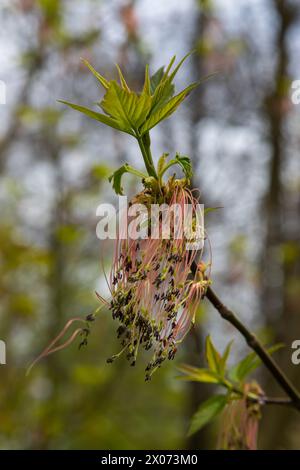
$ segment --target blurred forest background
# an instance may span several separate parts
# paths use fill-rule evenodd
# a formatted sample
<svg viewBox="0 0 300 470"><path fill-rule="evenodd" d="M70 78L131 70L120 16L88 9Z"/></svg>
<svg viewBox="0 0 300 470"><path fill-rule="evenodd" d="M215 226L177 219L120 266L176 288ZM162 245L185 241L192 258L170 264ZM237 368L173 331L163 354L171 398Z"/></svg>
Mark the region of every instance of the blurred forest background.
<svg viewBox="0 0 300 470"><path fill-rule="evenodd" d="M79 57L87 58L103 75L116 76L115 61L123 68L133 88L142 86L144 65L148 62L153 72L176 54L179 58L194 47L196 52L177 77L179 86L218 70L218 75L198 88L174 116L152 134L155 159L164 151L179 151L192 157L195 168L194 185L200 188L204 205L224 207L206 216L206 224L213 249L213 283L221 298L266 342L282 341L287 345L275 355L291 379L300 387L300 368L291 364L291 342L300 337L299 307L300 303L300 198L299 194L300 106L291 104L291 80L300 79L300 5L298 0L186 0L182 2L154 0L121 1L115 0L0 0L0 79L6 83L6 105L0 105L0 295L0 338L7 343L7 366L0 366L0 448L5 449L151 449L214 448L217 426L213 424L191 438L186 438L189 421L199 404L213 392L211 387L178 381L176 366L183 362L203 367L203 340L209 330L218 349L233 339L236 358L247 350L242 339L204 302L196 325L175 360L156 373L150 383L144 383L144 362L141 355L136 367L131 369L123 358L112 365L106 364L106 358L118 350L114 323L106 311L94 323L88 347L78 350L78 344L45 359L26 377L26 368L72 316L85 316L96 308L95 288L106 294L100 258L108 272L111 256L96 238L96 208L100 202L116 201L106 177L125 160L141 166L139 152L133 140L66 108L55 100L61 98L91 107L102 91ZM270 407L264 411L259 437L259 448L278 449L300 448L300 417L292 410ZM268 372L262 366L256 376L270 396L279 392ZM127 178L129 192L135 192L134 182Z"/></svg>

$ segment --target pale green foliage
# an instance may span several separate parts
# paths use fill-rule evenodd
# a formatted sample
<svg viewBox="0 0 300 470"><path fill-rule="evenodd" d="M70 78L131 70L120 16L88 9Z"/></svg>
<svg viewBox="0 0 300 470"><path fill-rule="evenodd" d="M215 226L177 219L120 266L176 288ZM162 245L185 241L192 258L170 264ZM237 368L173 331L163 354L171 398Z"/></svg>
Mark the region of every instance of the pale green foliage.
<svg viewBox="0 0 300 470"><path fill-rule="evenodd" d="M183 365L178 369L185 375L178 377L182 380L215 384L225 388L227 394L221 395L215 395L208 400L201 404L198 410L192 418L191 426L189 432L190 435L199 430L219 414L230 401L244 398L244 391L243 387L246 379L261 363L261 361L254 352L249 354L240 361L232 368L228 370L227 363L232 345L232 341L229 342L222 355L219 353L212 342L211 337L207 336L205 344L205 354L208 365L208 369L194 367L187 365ZM268 353L273 353L282 347L281 343L268 348ZM252 399L258 398L251 394Z"/></svg>
<svg viewBox="0 0 300 470"><path fill-rule="evenodd" d="M185 177L189 180L192 176L193 172L192 171L192 167L190 158L187 156L176 153L176 154L175 158L166 163L168 155L167 153L164 153L160 158L158 162L158 169L157 167L158 177L161 179L165 172L171 167L175 165L179 165L184 173Z"/></svg>
<svg viewBox="0 0 300 470"><path fill-rule="evenodd" d="M141 178L147 178L147 175L144 174L140 172L126 163L123 165L111 175L109 177L109 181L113 181L113 187L116 193L117 194L122 195L123 193L123 189L121 185L121 179L125 172L126 173L130 173Z"/></svg>
<svg viewBox="0 0 300 470"><path fill-rule="evenodd" d="M178 154L166 164L168 154L163 154L159 162L157 173L153 162L150 149L150 140L149 131L159 123L173 114L181 103L199 83L194 83L188 86L174 97L175 89L173 81L178 71L190 53L189 52L172 71L175 60L175 55L167 67L158 69L151 77L149 73L149 65L145 66L145 78L142 90L139 94L130 89L120 68L117 64L119 83L115 80L108 80L104 77L87 61L83 61L105 90L105 95L98 105L104 113L95 111L83 106L60 100L64 104L92 118L117 130L124 132L133 136L138 140L148 175L162 182L162 176L171 166L176 165L180 166L187 180L192 177L192 167L189 157ZM144 179L146 175L142 174L137 170L125 164L109 177L117 194L122 194L121 179L124 173L129 172Z"/></svg>
<svg viewBox="0 0 300 470"><path fill-rule="evenodd" d="M91 64L85 60L83 61L91 71L106 91L103 100L98 104L105 114L95 112L85 107L81 106L62 100L61 102L109 126L134 136L140 138L157 124L171 115L188 95L199 83L194 83L188 86L174 97L174 86L173 81L177 72L185 60L191 54L187 54L171 72L176 57L173 57L165 71L161 67L151 78L149 74L149 67L146 65L144 86L141 93L136 93L130 89L125 79L119 66L117 67L120 83L114 80L108 80L95 70Z"/></svg>
<svg viewBox="0 0 300 470"><path fill-rule="evenodd" d="M188 434L191 435L202 428L218 415L219 415L226 405L227 403L227 397L224 395L214 395L200 405L199 409L197 411L193 416Z"/></svg>

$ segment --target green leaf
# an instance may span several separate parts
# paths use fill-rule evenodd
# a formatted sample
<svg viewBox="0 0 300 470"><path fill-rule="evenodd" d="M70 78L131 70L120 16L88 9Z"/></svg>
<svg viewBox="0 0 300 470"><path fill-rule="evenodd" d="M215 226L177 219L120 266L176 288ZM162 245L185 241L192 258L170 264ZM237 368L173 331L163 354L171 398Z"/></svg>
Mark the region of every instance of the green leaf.
<svg viewBox="0 0 300 470"><path fill-rule="evenodd" d="M173 72L169 76L169 73L175 61L176 57L177 56L173 56L169 64L166 69L166 70L163 74L158 86L156 88L153 98L152 109L152 113L158 111L158 109L162 108L173 95L174 93L174 86L172 82L176 75L178 71L186 59L190 56L192 52L190 52L183 57L183 58L175 68Z"/></svg>
<svg viewBox="0 0 300 470"><path fill-rule="evenodd" d="M220 383L220 378L212 371L208 369L200 368L193 367L188 365L182 365L179 369L179 371L186 375L178 377L182 380L198 382L209 383Z"/></svg>
<svg viewBox="0 0 300 470"><path fill-rule="evenodd" d="M162 80L158 86L157 87L152 97L151 115L152 114L160 109L173 97L175 90L175 86L171 82Z"/></svg>
<svg viewBox="0 0 300 470"><path fill-rule="evenodd" d="M188 434L189 436L193 434L201 429L206 425L214 418L223 410L227 403L227 397L224 395L216 395L203 402L200 406L197 412L193 416Z"/></svg>
<svg viewBox="0 0 300 470"><path fill-rule="evenodd" d="M177 163L180 165L186 177L186 178L190 179L191 178L193 173L192 168L192 166L190 158L187 156L181 155L178 153L177 153L175 158Z"/></svg>
<svg viewBox="0 0 300 470"><path fill-rule="evenodd" d="M206 358L210 369L216 373L220 373L221 371L221 356L212 343L210 335L208 335L206 339L206 349L205 347Z"/></svg>
<svg viewBox="0 0 300 470"><path fill-rule="evenodd" d="M198 83L193 83L187 87L181 92L177 95L172 98L166 103L162 106L161 106L155 111L152 110L150 116L144 124L140 130L141 135L150 130L160 122L168 117L173 114L180 104L197 85L198 87Z"/></svg>
<svg viewBox="0 0 300 470"><path fill-rule="evenodd" d="M177 152L175 159L171 159L167 164L165 164L167 155L169 154L163 154L160 158L158 164L158 174L161 179L163 175L171 166L175 165L179 165L182 169L186 177L186 178L190 179L193 173L192 171L192 167L190 158L187 156L181 155Z"/></svg>
<svg viewBox="0 0 300 470"><path fill-rule="evenodd" d="M210 212L216 211L216 210L224 208L221 206L217 206L219 207L209 207L204 209L204 215L205 215Z"/></svg>
<svg viewBox="0 0 300 470"><path fill-rule="evenodd" d="M260 366L262 362L260 358L258 358L256 353L252 352L246 356L237 364L229 371L229 377L232 381L239 382L243 382L248 375ZM268 353L271 354L285 346L281 343L279 343L267 349Z"/></svg>
<svg viewBox="0 0 300 470"><path fill-rule="evenodd" d="M91 118L101 122L111 127L121 131L126 132L132 135L135 135L130 130L126 130L120 126L120 124L113 118L100 113L94 111L82 106L75 104L69 102L64 100L57 100L60 102L86 115Z"/></svg>
<svg viewBox="0 0 300 470"><path fill-rule="evenodd" d="M112 180L112 184L116 194L122 195L123 193L123 189L121 185L121 181L122 177L125 173L130 173L143 179L148 177L146 175L132 167L126 163L123 165L111 175L108 178L111 183Z"/></svg>
<svg viewBox="0 0 300 470"><path fill-rule="evenodd" d="M226 370L226 366L227 362L230 352L233 342L233 340L229 342L225 349L223 354L221 358L220 367L223 375L225 374Z"/></svg>
<svg viewBox="0 0 300 470"><path fill-rule="evenodd" d="M146 65L144 86L140 94L131 91L127 83L119 66L116 65L120 81L120 85L114 80L109 81L98 72L94 68L88 61L83 59L83 61L97 79L106 90L103 100L99 104L105 114L98 113L82 106L63 101L62 102L75 109L109 126L132 135L140 141L155 126L164 119L168 118L188 95L199 83L193 83L187 87L174 97L174 87L173 80L176 74L184 62L191 53L189 53L180 61L173 71L171 71L176 57L174 56L167 67L158 69L154 75L150 77L148 64ZM177 157L177 162L183 169L188 179L191 174L191 166L187 157Z"/></svg>
<svg viewBox="0 0 300 470"><path fill-rule="evenodd" d="M150 78L150 91L152 95L154 94L163 77L164 73L164 67L160 67Z"/></svg>
<svg viewBox="0 0 300 470"><path fill-rule="evenodd" d="M151 108L151 97L144 94L139 96L133 92L129 92L121 88L116 81L111 81L108 89L100 105L104 112L114 119L123 130L134 135L145 120Z"/></svg>
<svg viewBox="0 0 300 470"><path fill-rule="evenodd" d="M118 64L116 64L116 66L118 73L121 85L123 89L129 93L131 92L131 91L128 85Z"/></svg>
<svg viewBox="0 0 300 470"><path fill-rule="evenodd" d="M142 93L147 95L150 96L151 94L151 82L149 74L149 66L150 65L146 64L145 71L145 78L144 82L143 91Z"/></svg>
<svg viewBox="0 0 300 470"><path fill-rule="evenodd" d="M159 158L157 168L158 176L162 176L164 172L166 161L169 154L167 153L163 153L161 157Z"/></svg>
<svg viewBox="0 0 300 470"><path fill-rule="evenodd" d="M87 60L83 59L81 59L83 63L87 66L94 75L105 89L108 89L109 85L109 81L104 78L100 73L96 71L93 67Z"/></svg>
<svg viewBox="0 0 300 470"><path fill-rule="evenodd" d="M177 73L187 58L191 56L195 51L193 50L189 52L183 57L175 68L173 72L170 74L169 79L171 82L174 79Z"/></svg>

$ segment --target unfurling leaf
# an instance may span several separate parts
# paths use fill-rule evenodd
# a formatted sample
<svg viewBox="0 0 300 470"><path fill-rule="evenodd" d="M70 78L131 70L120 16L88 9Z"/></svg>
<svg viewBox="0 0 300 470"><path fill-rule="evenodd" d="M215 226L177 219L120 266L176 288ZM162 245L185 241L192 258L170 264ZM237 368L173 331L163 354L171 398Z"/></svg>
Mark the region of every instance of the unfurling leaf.
<svg viewBox="0 0 300 470"><path fill-rule="evenodd" d="M175 165L179 165L183 171L187 179L191 178L193 173L192 170L192 166L190 158L187 156L181 155L178 153L176 154L175 159L171 159L167 164L165 163L168 155L169 154L165 153L160 157L158 164L158 174L160 178L162 178L163 174L171 167Z"/></svg>
<svg viewBox="0 0 300 470"><path fill-rule="evenodd" d="M161 157L159 158L157 167L157 171L159 176L162 176L165 170L166 162L167 158L169 154L167 153L163 153Z"/></svg>
<svg viewBox="0 0 300 470"><path fill-rule="evenodd" d="M175 158L177 163L181 166L184 173L187 179L189 179L191 178L193 173L192 170L192 166L190 158L187 156L181 155L178 153L177 153Z"/></svg>
<svg viewBox="0 0 300 470"><path fill-rule="evenodd" d="M132 167L126 163L126 164L123 165L111 175L110 174L109 181L113 183L112 184L116 194L122 195L123 193L123 189L121 185L121 181L122 177L125 173L130 173L141 178L147 178L147 175L146 175Z"/></svg>
<svg viewBox="0 0 300 470"><path fill-rule="evenodd" d="M214 418L223 410L227 403L227 397L224 395L216 395L203 402L200 406L198 410L192 418L190 429L188 434L191 435L203 428L207 424Z"/></svg>

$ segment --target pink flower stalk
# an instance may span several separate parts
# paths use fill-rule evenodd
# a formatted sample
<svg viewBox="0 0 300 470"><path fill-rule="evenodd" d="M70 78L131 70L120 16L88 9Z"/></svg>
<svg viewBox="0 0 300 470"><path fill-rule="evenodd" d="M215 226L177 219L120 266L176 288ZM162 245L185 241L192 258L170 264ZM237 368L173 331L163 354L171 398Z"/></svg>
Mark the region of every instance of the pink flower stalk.
<svg viewBox="0 0 300 470"><path fill-rule="evenodd" d="M232 450L257 450L257 438L259 425L259 421L261 416L259 403L253 401L247 397L247 394L252 392L259 395L263 393L257 384L244 384L245 396L240 400L234 401L228 405L224 412L222 422L221 431L219 437L219 446L221 449Z"/></svg>
<svg viewBox="0 0 300 470"><path fill-rule="evenodd" d="M151 236L145 239L117 239L115 246L114 260L110 276L111 303L109 307L112 313L113 319L118 319L120 323L117 333L121 339L123 348L121 352L107 360L110 362L124 352L134 366L140 346L146 350L153 349L154 354L146 369L146 380L149 380L153 372L162 364L165 359L173 359L177 350L177 344L182 341L193 323L200 301L204 294L208 282L205 278L203 272L203 264L199 263L197 272L192 276L191 267L199 253L197 249L187 249L188 241L184 235L183 224L175 236L173 219L171 226L171 239L155 238ZM183 211L185 204L191 204L194 218L197 201L190 190L172 180L172 191L165 191L164 199L168 204L167 212L172 210L172 204L178 204ZM139 194L135 199L144 201L148 191ZM162 221L160 217L158 224L161 231ZM150 234L151 223L148 228Z"/></svg>

